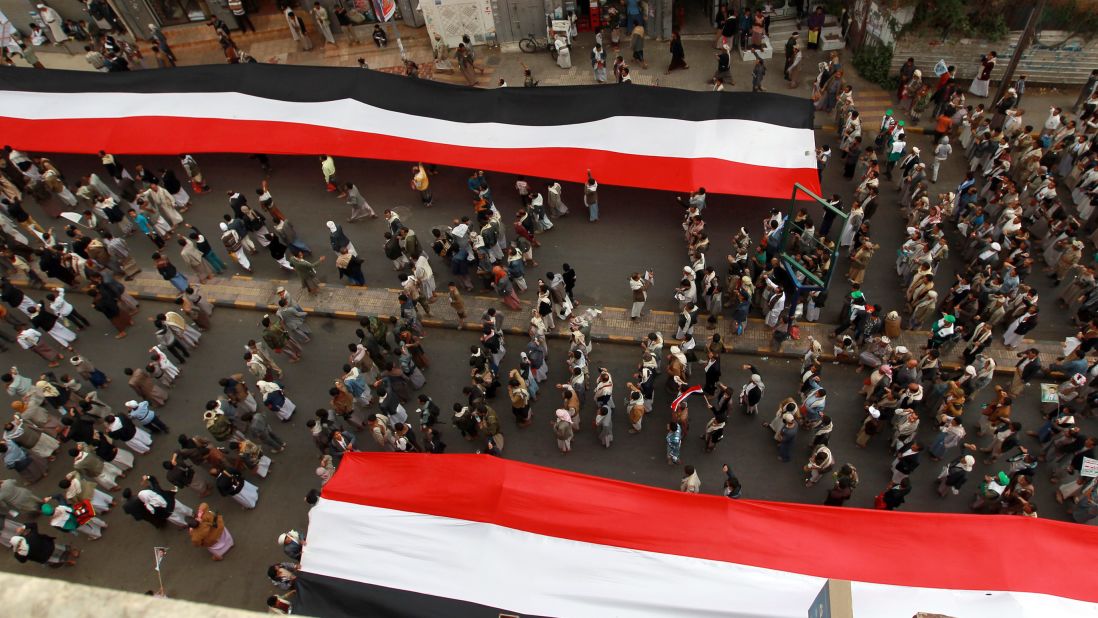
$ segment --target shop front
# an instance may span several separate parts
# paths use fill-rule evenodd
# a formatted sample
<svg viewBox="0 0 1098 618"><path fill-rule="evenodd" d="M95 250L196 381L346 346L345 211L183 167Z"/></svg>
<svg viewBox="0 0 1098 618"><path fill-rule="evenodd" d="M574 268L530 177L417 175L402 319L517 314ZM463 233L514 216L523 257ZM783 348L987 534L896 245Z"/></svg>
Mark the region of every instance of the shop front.
<svg viewBox="0 0 1098 618"><path fill-rule="evenodd" d="M497 41L501 43L513 43L531 35L544 42L551 20L569 20L574 15L576 28L580 32L591 32L608 23L608 16L615 14L626 15L627 5L634 5L645 13L645 24L649 37L660 37L670 35L669 29L664 36L662 26L658 24L661 3L670 6L671 0L482 0L491 5L491 15ZM450 0L435 0L436 4L453 2ZM472 2L473 0L452 0L465 2Z"/></svg>
<svg viewBox="0 0 1098 618"><path fill-rule="evenodd" d="M147 0L152 11L156 16L161 26L170 26L205 21L211 14L204 0Z"/></svg>

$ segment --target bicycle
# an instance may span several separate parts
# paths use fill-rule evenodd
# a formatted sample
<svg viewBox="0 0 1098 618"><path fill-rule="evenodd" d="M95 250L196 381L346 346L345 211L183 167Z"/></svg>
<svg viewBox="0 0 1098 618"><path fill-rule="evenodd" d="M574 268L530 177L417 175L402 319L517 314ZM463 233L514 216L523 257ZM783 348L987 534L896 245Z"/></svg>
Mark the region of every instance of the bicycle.
<svg viewBox="0 0 1098 618"><path fill-rule="evenodd" d="M535 35L531 34L520 40L518 44L520 49L525 53L534 53L541 49L547 49L555 61L558 56L558 52L554 44L547 40L538 39Z"/></svg>

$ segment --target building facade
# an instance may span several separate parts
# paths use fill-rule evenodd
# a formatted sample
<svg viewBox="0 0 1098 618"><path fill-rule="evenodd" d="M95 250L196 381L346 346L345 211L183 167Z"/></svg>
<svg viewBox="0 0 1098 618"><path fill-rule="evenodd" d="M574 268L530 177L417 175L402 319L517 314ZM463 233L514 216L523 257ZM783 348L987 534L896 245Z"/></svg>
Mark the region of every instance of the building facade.
<svg viewBox="0 0 1098 618"><path fill-rule="evenodd" d="M461 40L461 34L468 34L475 44L511 44L531 35L540 40L545 40L550 19L566 19L570 13L577 15L579 31L591 31L592 15L602 15L607 4L605 0L421 0L420 4L431 35L440 34L451 47ZM671 37L673 0L646 0L647 7L646 26L648 38L665 39Z"/></svg>

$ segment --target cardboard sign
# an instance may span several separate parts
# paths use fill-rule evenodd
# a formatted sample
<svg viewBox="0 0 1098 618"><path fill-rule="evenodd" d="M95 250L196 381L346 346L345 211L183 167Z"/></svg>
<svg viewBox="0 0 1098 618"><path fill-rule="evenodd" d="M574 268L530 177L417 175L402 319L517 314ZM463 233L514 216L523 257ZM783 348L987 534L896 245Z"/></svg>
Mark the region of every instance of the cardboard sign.
<svg viewBox="0 0 1098 618"><path fill-rule="evenodd" d="M1058 388L1057 384L1042 383L1040 386L1041 402L1043 404L1050 403L1054 404L1059 403Z"/></svg>
<svg viewBox="0 0 1098 618"><path fill-rule="evenodd" d="M1082 464L1080 472L1081 476L1091 478L1098 477L1098 459L1088 458L1090 457L1083 457Z"/></svg>

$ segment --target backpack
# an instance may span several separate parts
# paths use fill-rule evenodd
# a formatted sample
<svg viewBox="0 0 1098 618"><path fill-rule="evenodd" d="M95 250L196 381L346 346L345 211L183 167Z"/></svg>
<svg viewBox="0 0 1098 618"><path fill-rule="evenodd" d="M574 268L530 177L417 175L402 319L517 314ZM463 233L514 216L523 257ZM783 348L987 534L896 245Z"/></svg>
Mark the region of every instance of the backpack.
<svg viewBox="0 0 1098 618"><path fill-rule="evenodd" d="M481 237L484 243L485 249L496 246L498 240L498 235L494 225L485 226L481 231Z"/></svg>
<svg viewBox="0 0 1098 618"><path fill-rule="evenodd" d="M211 436L220 441L225 441L232 435L233 431L232 425L227 416L223 414L218 414L206 422L206 427Z"/></svg>

